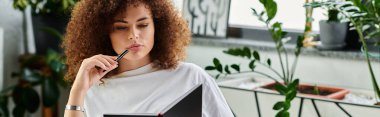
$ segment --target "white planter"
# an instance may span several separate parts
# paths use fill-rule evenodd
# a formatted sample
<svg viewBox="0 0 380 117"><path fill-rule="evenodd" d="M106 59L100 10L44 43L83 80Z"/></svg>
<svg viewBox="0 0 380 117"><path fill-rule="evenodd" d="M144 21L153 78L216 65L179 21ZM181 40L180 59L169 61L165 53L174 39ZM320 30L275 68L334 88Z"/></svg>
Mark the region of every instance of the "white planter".
<svg viewBox="0 0 380 117"><path fill-rule="evenodd" d="M248 117L259 116L259 114L263 117L274 117L277 112L272 109L273 105L278 101L283 101L284 97L276 92L270 90L259 88L252 89L248 89L244 87L232 87L240 85L236 85L249 81L247 78L235 78L235 79L218 82L220 88L229 105L237 117ZM290 112L292 117L298 117L301 113L301 117L318 117L318 115L324 117L344 117L348 116L359 117L376 117L380 112L380 106L376 106L370 105L349 103L344 101L304 97L298 95L292 102ZM302 109L301 106L301 101L302 103ZM315 107L313 104L314 101Z"/></svg>
<svg viewBox="0 0 380 117"><path fill-rule="evenodd" d="M318 47L325 49L340 49L344 47L346 45L345 40L346 35L347 31L347 23L335 22L328 22L324 20L323 20L319 22L320 28L320 35L321 45Z"/></svg>
<svg viewBox="0 0 380 117"><path fill-rule="evenodd" d="M273 82L272 80L265 78L254 78L254 76L242 75L233 75L235 76L230 76L226 78L222 78L221 81L218 81L218 85L221 86L235 88L244 89L249 90L257 88L269 83Z"/></svg>

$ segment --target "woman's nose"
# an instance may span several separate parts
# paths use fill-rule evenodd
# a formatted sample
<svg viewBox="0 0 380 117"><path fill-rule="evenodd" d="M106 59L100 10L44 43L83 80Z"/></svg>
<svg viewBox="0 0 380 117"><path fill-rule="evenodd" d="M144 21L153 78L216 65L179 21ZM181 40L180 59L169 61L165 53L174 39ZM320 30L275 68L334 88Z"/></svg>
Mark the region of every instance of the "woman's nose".
<svg viewBox="0 0 380 117"><path fill-rule="evenodd" d="M132 28L132 29L128 37L128 39L133 40L134 39L138 39L138 35L137 32L138 32L136 28Z"/></svg>

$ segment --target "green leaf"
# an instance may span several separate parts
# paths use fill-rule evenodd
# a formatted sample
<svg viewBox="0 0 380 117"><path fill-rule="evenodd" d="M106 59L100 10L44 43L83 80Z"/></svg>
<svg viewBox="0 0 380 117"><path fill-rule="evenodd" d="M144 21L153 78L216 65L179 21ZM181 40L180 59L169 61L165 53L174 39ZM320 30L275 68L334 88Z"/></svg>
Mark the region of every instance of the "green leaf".
<svg viewBox="0 0 380 117"><path fill-rule="evenodd" d="M289 90L287 95L286 93L286 101L287 101L291 102L296 96L297 92L297 89L287 89Z"/></svg>
<svg viewBox="0 0 380 117"><path fill-rule="evenodd" d="M226 64L224 69L227 74L231 74L230 69L229 71L229 66L227 65Z"/></svg>
<svg viewBox="0 0 380 117"><path fill-rule="evenodd" d="M47 51L46 58L47 58L46 61L47 63L51 63L53 61L60 61L58 60L62 57L61 56L58 52L54 50L49 48Z"/></svg>
<svg viewBox="0 0 380 117"><path fill-rule="evenodd" d="M296 56L299 56L301 52L303 46L304 36L298 36L297 41L297 43L295 53Z"/></svg>
<svg viewBox="0 0 380 117"><path fill-rule="evenodd" d="M14 117L24 117L25 111L26 111L25 107L24 107L21 105L16 105L16 107L14 108L12 113Z"/></svg>
<svg viewBox="0 0 380 117"><path fill-rule="evenodd" d="M251 50L247 47L245 47L243 48L244 54L248 59L250 59L252 55L251 54Z"/></svg>
<svg viewBox="0 0 380 117"><path fill-rule="evenodd" d="M286 102L281 101L279 102L278 102L273 106L273 110L279 110L284 107L284 103Z"/></svg>
<svg viewBox="0 0 380 117"><path fill-rule="evenodd" d="M52 78L45 78L44 83L43 81L42 92L43 95L42 96L44 106L49 107L50 107L54 105L58 102L59 96L60 94L58 86L56 82L54 82Z"/></svg>
<svg viewBox="0 0 380 117"><path fill-rule="evenodd" d="M229 55L236 56L244 57L245 55L245 53L242 49L238 48L234 49L236 48L230 48L226 51L223 51L223 53L225 53Z"/></svg>
<svg viewBox="0 0 380 117"><path fill-rule="evenodd" d="M16 106L17 105L23 105L22 98L23 88L19 86L17 86L13 89L12 93L13 91L12 95L12 99Z"/></svg>
<svg viewBox="0 0 380 117"><path fill-rule="evenodd" d="M57 73L61 71L62 69L63 71L65 67L63 66L65 65L60 62L55 60L51 62L50 61L50 66L53 71Z"/></svg>
<svg viewBox="0 0 380 117"><path fill-rule="evenodd" d="M220 76L220 75L221 74L216 75L215 79L216 78L217 80Z"/></svg>
<svg viewBox="0 0 380 117"><path fill-rule="evenodd" d="M282 117L289 117L290 115L290 113L286 111L287 112L283 112L282 115Z"/></svg>
<svg viewBox="0 0 380 117"><path fill-rule="evenodd" d="M28 4L28 0L14 0L13 5L14 8L20 10L20 11L24 11L26 7L27 7L29 3Z"/></svg>
<svg viewBox="0 0 380 117"><path fill-rule="evenodd" d="M69 2L66 0L61 0L62 4L62 9L63 11L67 9L68 9L69 5Z"/></svg>
<svg viewBox="0 0 380 117"><path fill-rule="evenodd" d="M286 35L286 33L283 33L282 28L281 26L283 25L279 22L277 22L273 24L271 28L272 36L274 41L278 43L280 42L284 35Z"/></svg>
<svg viewBox="0 0 380 117"><path fill-rule="evenodd" d="M36 91L30 87L29 88L25 88L23 92L23 97L22 95L24 105L27 110L31 113L32 113L36 112L39 107L40 103L40 99L38 94L37 91Z"/></svg>
<svg viewBox="0 0 380 117"><path fill-rule="evenodd" d="M288 88L295 89L297 88L295 87L297 87L299 83L299 79L296 79L292 81L288 86Z"/></svg>
<svg viewBox="0 0 380 117"><path fill-rule="evenodd" d="M260 61L260 57L259 53L255 50L254 52L253 50L253 55L256 60Z"/></svg>
<svg viewBox="0 0 380 117"><path fill-rule="evenodd" d="M285 102L283 106L284 110L289 110L291 103L289 102Z"/></svg>
<svg viewBox="0 0 380 117"><path fill-rule="evenodd" d="M220 62L217 58L214 58L213 61L215 68L216 66L217 71L220 71L218 72L223 73L223 67Z"/></svg>
<svg viewBox="0 0 380 117"><path fill-rule="evenodd" d="M282 31L281 36L281 38L284 38L288 33L289 32Z"/></svg>
<svg viewBox="0 0 380 117"><path fill-rule="evenodd" d="M359 12L359 8L355 6L350 6L348 7L343 7L342 10L346 12Z"/></svg>
<svg viewBox="0 0 380 117"><path fill-rule="evenodd" d="M240 66L236 64L232 64L231 67L232 68L238 72L240 73Z"/></svg>
<svg viewBox="0 0 380 117"><path fill-rule="evenodd" d="M274 87L276 90L276 92L277 90L280 94L285 95L287 91L288 91L286 87L281 84L277 82L276 82L274 86Z"/></svg>
<svg viewBox="0 0 380 117"><path fill-rule="evenodd" d="M253 14L257 16L258 15L257 11L253 8L251 8L251 9L253 13Z"/></svg>
<svg viewBox="0 0 380 117"><path fill-rule="evenodd" d="M283 110L279 112L278 112L275 117L289 117L290 116L289 112L286 111L288 110Z"/></svg>
<svg viewBox="0 0 380 117"><path fill-rule="evenodd" d="M379 36L380 34L380 30L376 30L371 32L365 36L365 39L371 39L376 36Z"/></svg>
<svg viewBox="0 0 380 117"><path fill-rule="evenodd" d="M27 81L32 82L32 83L40 81L42 79L41 76L40 76L36 73L32 71L32 70L28 68L24 68L23 71L23 75L22 79L26 80Z"/></svg>
<svg viewBox="0 0 380 117"><path fill-rule="evenodd" d="M205 70L214 70L217 69L213 66L207 66L206 65Z"/></svg>
<svg viewBox="0 0 380 117"><path fill-rule="evenodd" d="M272 0L265 0L267 1L267 5L264 6L266 10L268 18L267 20L268 22L275 17L275 16L277 12L277 3Z"/></svg>
<svg viewBox="0 0 380 117"><path fill-rule="evenodd" d="M40 30L47 33L48 34L49 34L56 37L57 38L61 41L64 39L64 36L57 30L53 28L45 26L46 27L42 27Z"/></svg>
<svg viewBox="0 0 380 117"><path fill-rule="evenodd" d="M251 60L251 62L249 63L249 67L253 72L256 66L254 65L255 61L255 60Z"/></svg>
<svg viewBox="0 0 380 117"><path fill-rule="evenodd" d="M271 59L268 58L267 61L267 63L270 67L271 65Z"/></svg>
<svg viewBox="0 0 380 117"><path fill-rule="evenodd" d="M378 0L374 0L374 6L376 10L377 12L378 10L377 15L380 15L380 1Z"/></svg>
<svg viewBox="0 0 380 117"><path fill-rule="evenodd" d="M361 2L361 0L351 0L355 6L359 7L360 10L366 11L365 7Z"/></svg>

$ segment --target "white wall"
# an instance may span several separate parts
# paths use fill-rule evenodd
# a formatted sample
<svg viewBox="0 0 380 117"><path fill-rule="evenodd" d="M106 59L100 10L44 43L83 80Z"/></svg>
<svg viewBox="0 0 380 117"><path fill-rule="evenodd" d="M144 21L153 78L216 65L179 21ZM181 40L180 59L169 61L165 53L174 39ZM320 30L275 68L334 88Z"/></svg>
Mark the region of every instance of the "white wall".
<svg viewBox="0 0 380 117"><path fill-rule="evenodd" d="M3 87L4 69L4 65L3 67L4 61L4 47L3 49L4 45L4 34L3 30L4 32L3 28L0 27L0 87Z"/></svg>
<svg viewBox="0 0 380 117"><path fill-rule="evenodd" d="M3 49L4 47L4 65L3 63L4 69L4 76L0 77L5 80L4 81L4 86L8 86L8 84L10 77L12 71L16 71L18 63L16 58L17 58L20 53L22 53L22 47L21 43L23 38L22 19L22 13L13 9L11 0L3 0L1 1L0 2L0 27L4 28L4 43L2 47Z"/></svg>

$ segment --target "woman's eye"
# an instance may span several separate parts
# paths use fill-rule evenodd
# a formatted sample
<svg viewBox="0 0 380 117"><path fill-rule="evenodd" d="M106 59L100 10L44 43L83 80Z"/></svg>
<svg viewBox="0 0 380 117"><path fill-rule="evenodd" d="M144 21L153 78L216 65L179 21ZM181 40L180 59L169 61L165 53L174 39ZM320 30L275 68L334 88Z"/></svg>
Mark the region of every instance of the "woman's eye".
<svg viewBox="0 0 380 117"><path fill-rule="evenodd" d="M139 25L138 27L143 28L148 27L148 24L141 24L143 25Z"/></svg>
<svg viewBox="0 0 380 117"><path fill-rule="evenodd" d="M129 28L125 27L115 27L116 30L127 30Z"/></svg>

